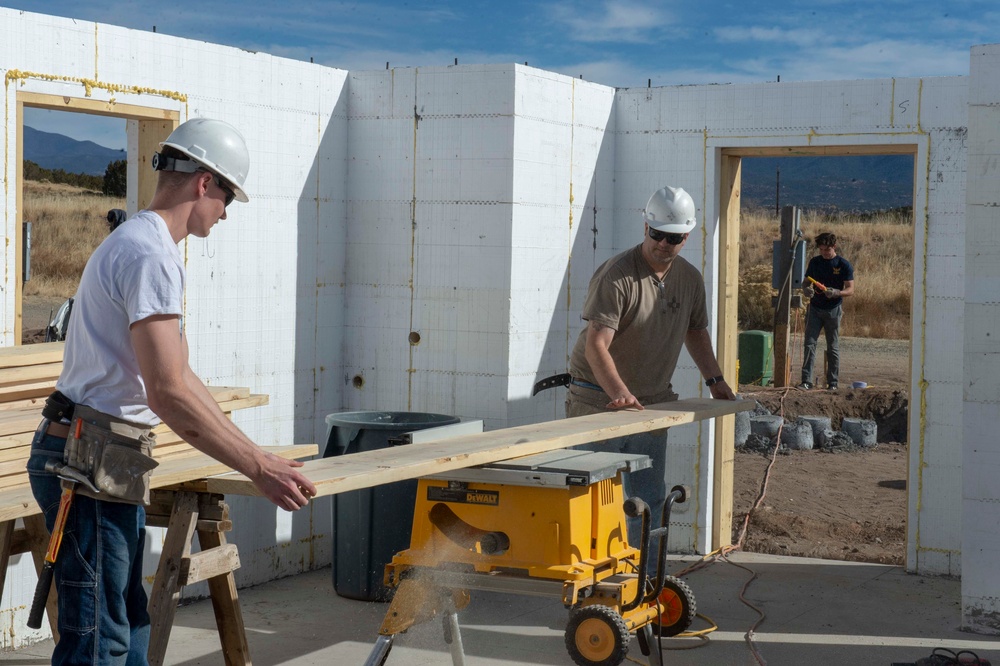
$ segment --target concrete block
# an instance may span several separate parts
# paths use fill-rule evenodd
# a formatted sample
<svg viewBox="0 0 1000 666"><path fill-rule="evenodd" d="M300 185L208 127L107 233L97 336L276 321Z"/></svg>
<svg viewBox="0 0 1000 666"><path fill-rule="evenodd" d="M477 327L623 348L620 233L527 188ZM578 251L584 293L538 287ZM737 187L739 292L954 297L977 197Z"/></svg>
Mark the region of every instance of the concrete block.
<svg viewBox="0 0 1000 666"><path fill-rule="evenodd" d="M751 432L750 416L750 412L739 412L735 415L734 444L737 447L743 446Z"/></svg>
<svg viewBox="0 0 1000 666"><path fill-rule="evenodd" d="M784 420L781 416L771 415L765 416L755 416L750 419L750 423L751 433L770 438L777 437L779 428L783 425Z"/></svg>
<svg viewBox="0 0 1000 666"><path fill-rule="evenodd" d="M831 418L826 416L800 415L798 420L809 424L812 430L814 440L817 444L817 446L821 446L822 440L820 436L825 430L831 428Z"/></svg>
<svg viewBox="0 0 1000 666"><path fill-rule="evenodd" d="M812 424L801 420L785 423L781 431L781 443L790 449L797 450L812 450L814 446L814 440Z"/></svg>
<svg viewBox="0 0 1000 666"><path fill-rule="evenodd" d="M874 447L877 443L877 427L876 422L872 420L853 418L843 418L841 426L841 430L850 436L854 442L860 446L869 447Z"/></svg>

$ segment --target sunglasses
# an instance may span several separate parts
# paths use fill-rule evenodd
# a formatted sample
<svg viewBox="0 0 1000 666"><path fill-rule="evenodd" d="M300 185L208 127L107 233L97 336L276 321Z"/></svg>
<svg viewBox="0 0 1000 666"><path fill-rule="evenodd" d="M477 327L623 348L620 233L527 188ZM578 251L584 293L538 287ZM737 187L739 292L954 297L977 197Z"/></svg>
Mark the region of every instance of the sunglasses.
<svg viewBox="0 0 1000 666"><path fill-rule="evenodd" d="M659 242L664 240L671 245L680 245L685 239L687 234L675 233L667 233L659 231L650 227L648 231L649 237L655 242Z"/></svg>
<svg viewBox="0 0 1000 666"><path fill-rule="evenodd" d="M227 207L232 203L236 196L232 189L230 189L218 175L212 174L215 184L225 193L225 201L224 206Z"/></svg>

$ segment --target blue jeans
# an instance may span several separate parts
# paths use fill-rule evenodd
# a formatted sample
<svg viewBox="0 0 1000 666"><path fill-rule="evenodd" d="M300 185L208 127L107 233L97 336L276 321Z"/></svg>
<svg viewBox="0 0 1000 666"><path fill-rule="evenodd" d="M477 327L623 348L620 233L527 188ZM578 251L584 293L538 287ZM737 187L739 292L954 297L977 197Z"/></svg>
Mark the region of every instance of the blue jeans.
<svg viewBox="0 0 1000 666"><path fill-rule="evenodd" d="M666 465L667 429L635 434L604 441L578 445L571 448L578 450L648 455L651 460L651 468L629 473L623 475L623 491L626 498L637 497L647 503L650 509L650 530L660 526L662 508L668 493L668 483ZM567 417L572 417L609 411L574 399L571 393L566 402ZM629 546L639 548L641 541L641 518L627 518ZM651 563L656 552L650 552Z"/></svg>
<svg viewBox="0 0 1000 666"><path fill-rule="evenodd" d="M52 655L52 665L146 666L151 622L147 610L147 596L142 585L142 564L145 534L145 511L142 506L102 501L76 494L67 519L63 539L56 562L54 579L58 595L58 626L60 637ZM52 459L62 460L65 439L36 432L27 466L33 495L44 513L47 527L52 531L61 495L60 480L44 470L45 461Z"/></svg>
<svg viewBox="0 0 1000 666"><path fill-rule="evenodd" d="M827 344L827 385L837 385L839 373L839 328L842 317L842 306L838 305L829 311L809 306L806 318L804 356L801 374L802 382L812 383L814 360L815 362L817 341L821 331L825 332Z"/></svg>

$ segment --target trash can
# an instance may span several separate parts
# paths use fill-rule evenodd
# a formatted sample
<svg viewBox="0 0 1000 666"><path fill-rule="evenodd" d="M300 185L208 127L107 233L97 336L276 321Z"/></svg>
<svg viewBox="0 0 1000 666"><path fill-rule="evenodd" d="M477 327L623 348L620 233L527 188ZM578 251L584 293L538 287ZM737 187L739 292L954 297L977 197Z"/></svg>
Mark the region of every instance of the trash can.
<svg viewBox="0 0 1000 666"><path fill-rule="evenodd" d="M414 479L334 495L333 508L333 582L336 593L341 597L369 601L390 601L393 591L382 584L384 568L396 553L409 547L417 483ZM397 444L401 434L433 427L455 424L461 420L457 417L431 413L409 412L361 411L329 414L326 418L328 434L323 458L389 447Z"/></svg>
<svg viewBox="0 0 1000 666"><path fill-rule="evenodd" d="M738 337L739 383L744 384L768 385L773 379L773 333L766 331L753 330L741 332Z"/></svg>

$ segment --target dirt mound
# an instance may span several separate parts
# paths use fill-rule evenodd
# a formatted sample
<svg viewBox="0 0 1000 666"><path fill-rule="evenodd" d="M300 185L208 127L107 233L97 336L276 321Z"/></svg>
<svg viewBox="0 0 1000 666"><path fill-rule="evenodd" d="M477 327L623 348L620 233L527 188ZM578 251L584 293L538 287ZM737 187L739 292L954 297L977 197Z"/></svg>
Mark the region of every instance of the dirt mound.
<svg viewBox="0 0 1000 666"><path fill-rule="evenodd" d="M842 389L838 391L785 389L744 386L741 395L746 399L755 399L773 414L781 414L788 420L793 420L800 416L829 416L834 430L839 430L843 418L860 418L875 421L878 429L877 438L879 442L894 442L905 443L907 439L908 399L907 392L901 388L888 388Z"/></svg>

